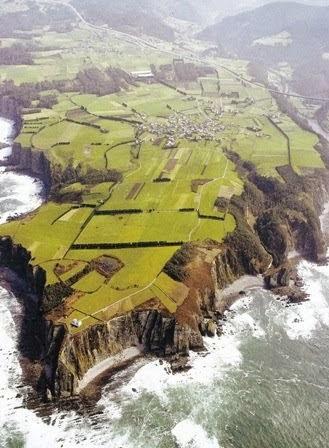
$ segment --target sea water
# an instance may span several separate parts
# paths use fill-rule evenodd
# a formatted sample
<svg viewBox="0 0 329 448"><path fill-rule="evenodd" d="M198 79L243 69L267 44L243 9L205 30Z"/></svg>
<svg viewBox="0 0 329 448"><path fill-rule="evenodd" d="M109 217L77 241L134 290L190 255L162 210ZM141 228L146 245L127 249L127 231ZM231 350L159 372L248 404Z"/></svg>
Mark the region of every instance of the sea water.
<svg viewBox="0 0 329 448"><path fill-rule="evenodd" d="M4 290L0 289L0 409L0 447L24 446L29 448L48 447L79 447L190 448L261 448L327 447L329 438L328 416L329 406L329 357L328 353L329 331L329 267L302 262L299 269L311 298L307 303L289 306L273 297L268 291L255 290L234 305L228 314L223 336L205 340L207 354L191 354L191 370L184 373L172 374L168 365L157 360L130 367L128 371L117 374L117 387L106 386L97 407L103 412L94 416L54 411L47 423L23 406L24 389L20 388L21 382L17 348L17 332L12 322L18 306L15 298Z"/></svg>
<svg viewBox="0 0 329 448"><path fill-rule="evenodd" d="M18 214L19 215L35 209L41 205L42 201L41 195L42 191L42 183L26 175L22 175L11 172L5 172L5 169L0 167L0 224L6 222L8 218ZM0 150L0 163L4 159L11 153L11 149L13 128L13 122L0 117L0 142L3 143L8 144L8 146Z"/></svg>
<svg viewBox="0 0 329 448"><path fill-rule="evenodd" d="M150 362L140 361L114 376L113 382L104 387L101 398L95 407L95 414L55 411L47 418L38 417L32 410L26 409L24 400L29 388L22 386L21 371L17 347L18 332L14 322L18 320L21 310L16 298L4 289L0 289L0 447L53 448L91 447L126 448L324 448L329 446L329 427L328 423L329 403L329 266L318 266L304 261L299 264L299 271L305 282L305 289L310 295L310 301L299 305L286 306L285 302L277 300L270 292L255 289L234 305L228 314L223 336L205 340L206 353L191 353L191 370L173 375L167 363L156 360ZM10 174L0 174L0 213L12 213L37 206L40 200L37 187L31 178L26 179L27 189L23 189L21 176ZM1 201L1 196L12 199Z"/></svg>

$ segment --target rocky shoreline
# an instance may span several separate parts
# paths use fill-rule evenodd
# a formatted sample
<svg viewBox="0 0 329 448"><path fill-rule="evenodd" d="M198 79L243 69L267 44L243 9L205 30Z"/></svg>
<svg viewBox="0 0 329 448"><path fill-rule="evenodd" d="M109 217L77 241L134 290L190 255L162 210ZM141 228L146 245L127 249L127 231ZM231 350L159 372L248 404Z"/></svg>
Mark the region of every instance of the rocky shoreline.
<svg viewBox="0 0 329 448"><path fill-rule="evenodd" d="M87 373L104 360L135 347L143 354L152 355L169 360L174 372L187 368L189 350L204 350L203 337L220 334L226 312L235 300L244 295L245 288L226 293L229 285L246 276L258 277L267 289L280 297L284 296L288 304L301 302L308 299L302 289L302 282L296 272L296 262L289 260L289 253L296 250L305 258L317 262L324 259L325 248L319 218L324 204L328 198L329 184L326 178L327 171L301 177L294 174L288 168L281 174L286 176L287 186L283 186L277 181L260 177L251 165L244 162L234 153L228 153L245 182L245 190L241 198L236 196L229 204L217 204L218 208L227 208L237 218L237 230L221 244L210 241L202 243L184 245L165 266L166 273L187 286L190 292L187 298L174 316L160 308L155 300L131 312L87 329L82 333L71 337L63 327L53 323L50 315L43 315L42 308L47 274L40 268L31 266L31 253L7 237L0 238L0 283L13 290L23 304L24 314L20 330L22 344L20 348L24 360L23 365L29 383L44 400L61 400L76 396L80 390L79 385ZM12 154L6 163L8 169L27 173L42 180L45 184L45 190L49 195L52 185L52 173L50 164L42 152L34 150L23 150L20 145L14 145ZM110 371L101 371L102 376L109 377ZM306 205L300 206L301 197L305 199ZM120 365L116 364L110 368L116 370Z"/></svg>
<svg viewBox="0 0 329 448"><path fill-rule="evenodd" d="M41 181L44 188L43 191L43 197L45 201L50 194L52 183L51 167L49 162L42 151L30 149L23 149L21 145L13 142L11 154L5 160L1 161L1 166L5 167L7 171L12 171L18 174L24 174Z"/></svg>
<svg viewBox="0 0 329 448"><path fill-rule="evenodd" d="M162 357L171 363L173 372L188 368L188 355L190 350L204 351L203 336L211 336L220 335L225 324L225 313L235 301L244 296L250 288L266 287L281 297L286 295L287 304L300 302L307 299L301 289L300 279L296 277L295 264L290 264L291 270L285 267L273 274L265 271L266 275L259 277L240 276L232 272L232 278L236 275L236 280L231 283L227 278L217 277L223 262L217 258L212 268L212 279L220 285L223 280L227 286L223 289L199 291L202 311L199 309L197 328L187 327L184 312L175 317L154 309L138 310L112 320L108 324L92 327L78 337L73 338L66 334L63 327L59 327L46 320L41 311L43 289L46 283L45 273L39 268L33 268L30 264L30 256L24 248L14 245L10 239L3 237L0 241L0 283L13 291L23 304L24 316L21 324L20 333L25 345L19 348L22 354L22 364L25 379L45 401L72 398L79 392L79 384L89 370L103 360L117 354L130 347L139 347L141 354ZM104 386L104 378L109 379L114 372L131 364L134 360L128 358L100 372L99 376L91 378L89 382L85 382L86 391L82 393L83 399L90 394L90 388L95 395L97 388ZM108 342L115 340L115 347L108 348ZM71 360L72 364L68 366L67 360ZM89 354L96 353L97 358ZM3 254L11 254L9 258ZM32 402L37 399L33 395Z"/></svg>

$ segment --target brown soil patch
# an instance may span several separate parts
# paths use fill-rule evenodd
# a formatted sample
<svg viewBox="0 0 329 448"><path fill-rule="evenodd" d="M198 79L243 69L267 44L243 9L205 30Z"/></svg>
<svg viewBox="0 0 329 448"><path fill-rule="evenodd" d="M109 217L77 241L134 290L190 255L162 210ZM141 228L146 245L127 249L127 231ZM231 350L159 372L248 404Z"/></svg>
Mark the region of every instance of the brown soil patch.
<svg viewBox="0 0 329 448"><path fill-rule="evenodd" d="M108 279L110 278L116 273L123 267L123 264L119 259L104 255L94 260L91 263L92 267L101 275L102 275Z"/></svg>
<svg viewBox="0 0 329 448"><path fill-rule="evenodd" d="M54 269L54 273L59 276L60 276L70 271L76 266L80 263L77 261L75 261L65 266L60 264L61 263L56 264L55 268Z"/></svg>
<svg viewBox="0 0 329 448"><path fill-rule="evenodd" d="M166 172L167 171L171 171L175 168L178 161L177 159L172 158L170 159L169 159L165 167Z"/></svg>
<svg viewBox="0 0 329 448"><path fill-rule="evenodd" d="M197 316L202 315L198 298L195 290L191 290L188 296L184 302L177 310L176 315L177 323L181 325L189 325L192 329L197 330L198 328Z"/></svg>
<svg viewBox="0 0 329 448"><path fill-rule="evenodd" d="M212 181L214 179L195 179L191 181L191 191L195 193L197 193L200 186L202 186Z"/></svg>
<svg viewBox="0 0 329 448"><path fill-rule="evenodd" d="M126 197L127 200L136 199L141 189L144 184L142 183L135 183Z"/></svg>
<svg viewBox="0 0 329 448"><path fill-rule="evenodd" d="M153 298L135 308L135 311L147 310L152 309L152 310L167 311L167 310L163 305L161 301L157 298Z"/></svg>

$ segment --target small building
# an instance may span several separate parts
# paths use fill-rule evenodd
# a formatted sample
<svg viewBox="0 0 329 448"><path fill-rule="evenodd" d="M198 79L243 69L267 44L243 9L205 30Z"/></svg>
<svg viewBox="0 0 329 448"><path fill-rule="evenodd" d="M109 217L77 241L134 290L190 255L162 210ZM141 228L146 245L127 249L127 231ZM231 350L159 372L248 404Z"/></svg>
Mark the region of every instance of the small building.
<svg viewBox="0 0 329 448"><path fill-rule="evenodd" d="M134 79L139 81L150 82L154 80L154 75L151 70L142 70L138 71L135 71L131 72L131 75Z"/></svg>
<svg viewBox="0 0 329 448"><path fill-rule="evenodd" d="M72 326L76 328L80 328L82 324L81 320L75 319L73 319L71 323L71 327Z"/></svg>
<svg viewBox="0 0 329 448"><path fill-rule="evenodd" d="M247 130L248 130L255 133L260 133L262 130L263 129L257 126L247 126Z"/></svg>

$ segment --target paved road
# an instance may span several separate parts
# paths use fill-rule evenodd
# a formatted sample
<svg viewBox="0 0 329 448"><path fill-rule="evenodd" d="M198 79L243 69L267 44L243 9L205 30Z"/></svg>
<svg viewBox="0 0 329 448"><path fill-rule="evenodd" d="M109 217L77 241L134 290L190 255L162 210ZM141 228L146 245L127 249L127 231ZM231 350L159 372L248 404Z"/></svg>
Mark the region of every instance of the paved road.
<svg viewBox="0 0 329 448"><path fill-rule="evenodd" d="M105 31L110 32L118 37L124 38L126 40L131 43L150 48L161 53L168 54L174 57L178 57L190 60L190 61L199 63L203 65L209 65L216 69L220 68L230 73L242 81L250 85L253 85L273 93L289 97L304 99L322 102L329 102L329 98L323 98L306 96L280 91L272 88L268 88L259 83L251 81L236 72L221 64L215 66L210 64L206 59L188 55L164 49L152 44L145 40L136 36L110 28L106 26L98 26L88 22L72 4L59 1L53 1L50 3L58 3L71 9L82 23L91 28L100 31Z"/></svg>
<svg viewBox="0 0 329 448"><path fill-rule="evenodd" d="M299 95L268 88L256 82L251 81L230 69L220 64L213 66L205 59L200 58L196 56L192 56L160 48L155 45L151 44L145 40L136 36L109 28L106 26L98 26L88 22L72 4L59 1L53 1L49 3L55 3L63 5L72 10L74 13L83 24L88 27L95 30L105 32L109 32L119 38L122 38L130 43L133 43L163 53L168 54L174 57L182 57L191 61L204 65L209 65L216 69L220 68L228 72L240 80L250 85L256 86L270 92L290 97L303 99L314 100L321 102L328 102L329 98L317 98ZM130 298L151 287L155 283L157 276L155 279L143 288L122 298L118 303L122 302ZM193 228L190 234L190 240L192 235L197 228ZM224 173L223 178L225 177L228 164L227 162ZM81 320L87 319L89 317L95 317L88 315ZM200 195L200 203L201 201L201 193ZM105 310L109 307L107 307L103 309ZM44 1L48 3L47 0Z"/></svg>

